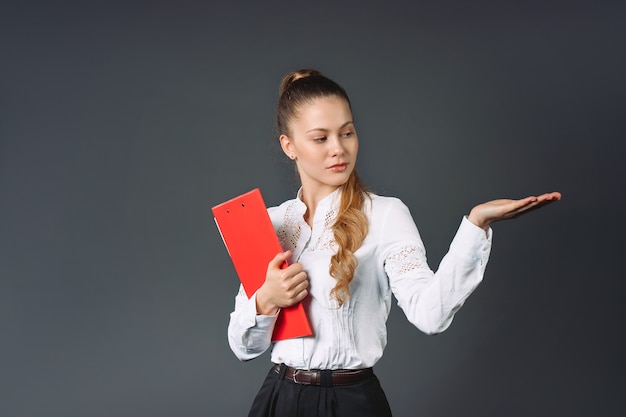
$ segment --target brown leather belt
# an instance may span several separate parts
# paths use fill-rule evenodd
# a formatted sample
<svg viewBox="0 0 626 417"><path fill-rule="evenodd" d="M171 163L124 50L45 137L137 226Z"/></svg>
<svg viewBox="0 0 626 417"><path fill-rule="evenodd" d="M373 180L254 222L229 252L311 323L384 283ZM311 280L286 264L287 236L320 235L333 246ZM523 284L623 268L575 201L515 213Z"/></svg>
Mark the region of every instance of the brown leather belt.
<svg viewBox="0 0 626 417"><path fill-rule="evenodd" d="M353 370L334 370L330 371L320 370L308 370L296 369L285 365L275 364L272 369L276 373L280 376L281 372L281 368L284 368L284 379L291 381L298 384L311 385L330 385L334 386L351 385L365 380L373 376L373 369L369 368ZM326 379L326 384L323 380Z"/></svg>

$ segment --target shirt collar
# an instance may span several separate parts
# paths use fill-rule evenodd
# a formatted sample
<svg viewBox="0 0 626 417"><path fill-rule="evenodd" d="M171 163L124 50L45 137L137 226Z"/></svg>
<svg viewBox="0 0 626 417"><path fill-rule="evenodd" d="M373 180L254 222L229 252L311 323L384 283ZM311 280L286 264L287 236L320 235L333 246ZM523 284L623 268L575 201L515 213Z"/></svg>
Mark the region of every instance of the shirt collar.
<svg viewBox="0 0 626 417"><path fill-rule="evenodd" d="M339 208L342 192L343 187L339 187L334 191L327 196L322 199L318 204L316 211L315 217L323 216L331 210ZM299 214L304 215L307 209L306 205L304 203L301 198L302 192L302 186L298 191L296 200Z"/></svg>

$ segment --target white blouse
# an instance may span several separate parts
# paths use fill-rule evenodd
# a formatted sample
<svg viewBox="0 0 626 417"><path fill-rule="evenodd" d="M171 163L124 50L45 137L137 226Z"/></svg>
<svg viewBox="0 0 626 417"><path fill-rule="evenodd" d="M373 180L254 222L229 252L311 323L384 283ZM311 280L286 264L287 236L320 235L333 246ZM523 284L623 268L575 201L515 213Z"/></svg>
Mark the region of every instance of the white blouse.
<svg viewBox="0 0 626 417"><path fill-rule="evenodd" d="M347 301L341 307L329 294L337 281L329 275L330 259L337 249L331 228L339 207L341 188L320 201L316 210L312 229L304 220L306 206L298 197L268 210L283 249L292 251L292 262L301 262L310 282L309 293L304 304L314 335L271 343L271 337L276 316L257 315L255 294L249 300L241 288L235 299L235 310L231 313L228 331L228 338L231 349L240 360L250 360L260 355L272 346L271 361L302 369L354 369L372 367L381 357L387 341L386 322L390 310L393 293L409 321L425 333L432 334L442 332L450 326L455 313L482 280L490 252L492 233L491 228L487 233L464 217L446 255L442 260L436 273L432 272L427 263L424 246L408 208L397 198L371 195L371 204L367 199L365 212L369 222L369 233L356 253L358 264Z"/></svg>

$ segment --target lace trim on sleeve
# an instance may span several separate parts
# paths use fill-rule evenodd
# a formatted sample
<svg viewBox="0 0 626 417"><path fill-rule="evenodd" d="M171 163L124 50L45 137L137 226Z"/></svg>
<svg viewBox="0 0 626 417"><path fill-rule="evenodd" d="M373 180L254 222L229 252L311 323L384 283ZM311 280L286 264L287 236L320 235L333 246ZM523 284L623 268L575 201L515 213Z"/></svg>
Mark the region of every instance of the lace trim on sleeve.
<svg viewBox="0 0 626 417"><path fill-rule="evenodd" d="M390 253L385 260L385 271L389 277L400 276L419 268L426 267L424 247L419 247L415 245L410 245L398 249Z"/></svg>

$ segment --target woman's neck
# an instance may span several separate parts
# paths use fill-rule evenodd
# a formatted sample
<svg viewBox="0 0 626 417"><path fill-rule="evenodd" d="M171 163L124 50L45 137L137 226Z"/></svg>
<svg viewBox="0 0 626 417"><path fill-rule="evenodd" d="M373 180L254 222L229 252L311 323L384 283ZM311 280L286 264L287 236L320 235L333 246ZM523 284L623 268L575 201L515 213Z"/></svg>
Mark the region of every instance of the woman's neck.
<svg viewBox="0 0 626 417"><path fill-rule="evenodd" d="M310 191L303 187L300 194L300 198L307 208L307 210L304 215L305 221L312 227L315 214L317 208L320 201L321 201L329 195L335 191L340 187L325 187Z"/></svg>

